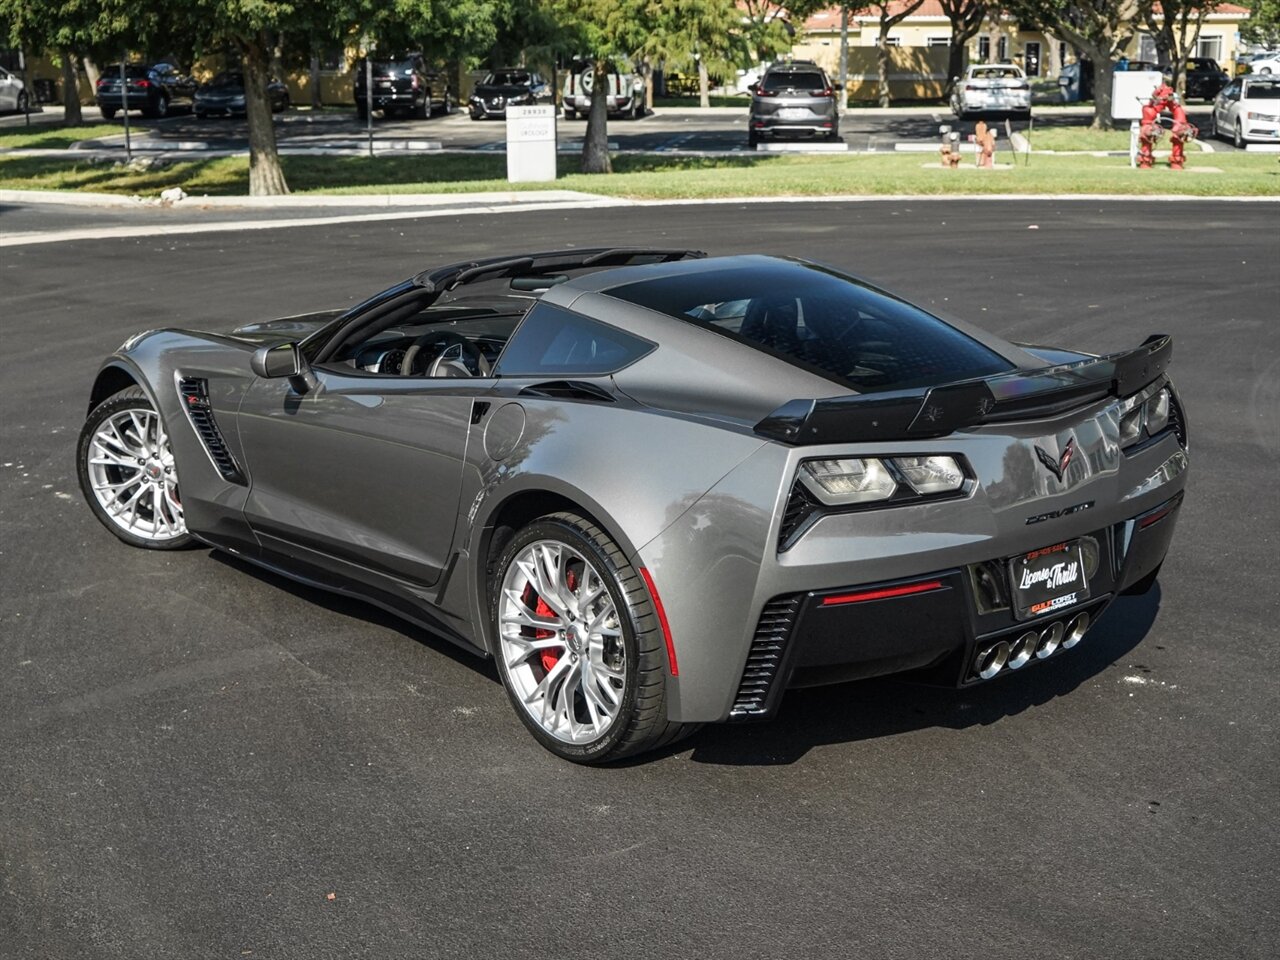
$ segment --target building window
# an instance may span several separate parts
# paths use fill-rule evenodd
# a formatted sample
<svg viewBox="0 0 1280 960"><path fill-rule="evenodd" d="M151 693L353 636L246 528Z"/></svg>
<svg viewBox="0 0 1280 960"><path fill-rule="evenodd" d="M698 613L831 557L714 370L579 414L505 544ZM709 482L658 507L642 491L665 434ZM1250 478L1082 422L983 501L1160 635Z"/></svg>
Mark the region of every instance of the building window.
<svg viewBox="0 0 1280 960"><path fill-rule="evenodd" d="M950 47L950 36L932 36L927 38L926 43L926 47Z"/></svg>
<svg viewBox="0 0 1280 960"><path fill-rule="evenodd" d="M997 57L998 62L1006 62L1008 59L1008 35L1002 35L998 38Z"/></svg>
<svg viewBox="0 0 1280 960"><path fill-rule="evenodd" d="M990 61L991 51L991 46L990 37L985 35L978 38L978 61L984 63Z"/></svg>
<svg viewBox="0 0 1280 960"><path fill-rule="evenodd" d="M1196 55L1197 57L1213 59L1213 60L1220 61L1222 57L1222 36L1201 36L1198 41Z"/></svg>
<svg viewBox="0 0 1280 960"><path fill-rule="evenodd" d="M1139 41L1137 59L1144 61L1155 62L1159 59L1154 38L1149 34L1140 34Z"/></svg>
<svg viewBox="0 0 1280 960"><path fill-rule="evenodd" d="M886 45L890 47L901 47L901 37L895 36L890 36L886 38Z"/></svg>
<svg viewBox="0 0 1280 960"><path fill-rule="evenodd" d="M1058 65L1060 69L1067 64L1068 50L1068 44L1064 41L1059 41L1058 46Z"/></svg>

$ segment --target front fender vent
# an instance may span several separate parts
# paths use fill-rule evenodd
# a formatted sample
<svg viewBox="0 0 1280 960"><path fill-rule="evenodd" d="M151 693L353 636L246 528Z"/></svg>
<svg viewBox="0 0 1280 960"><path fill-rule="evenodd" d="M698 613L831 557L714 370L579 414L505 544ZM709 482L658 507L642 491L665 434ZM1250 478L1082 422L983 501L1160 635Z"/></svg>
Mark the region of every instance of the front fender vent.
<svg viewBox="0 0 1280 960"><path fill-rule="evenodd" d="M786 651L802 598L799 593L771 599L763 608L748 655L734 703L729 714L730 719L740 720L766 717L777 698L771 697Z"/></svg>
<svg viewBox="0 0 1280 960"><path fill-rule="evenodd" d="M795 482L788 499L780 526L778 541L778 552L785 552L795 544L820 516L821 506L800 482Z"/></svg>
<svg viewBox="0 0 1280 960"><path fill-rule="evenodd" d="M207 381L201 378L183 378L178 381L179 391L187 416L213 464L225 481L244 486L248 484L241 469L228 449L214 417L208 398Z"/></svg>

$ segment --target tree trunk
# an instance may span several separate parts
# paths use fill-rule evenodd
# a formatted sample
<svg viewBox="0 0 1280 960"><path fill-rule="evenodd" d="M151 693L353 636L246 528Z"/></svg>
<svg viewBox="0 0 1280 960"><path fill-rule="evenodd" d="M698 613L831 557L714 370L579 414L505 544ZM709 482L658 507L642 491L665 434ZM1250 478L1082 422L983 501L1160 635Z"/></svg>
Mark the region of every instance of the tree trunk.
<svg viewBox="0 0 1280 960"><path fill-rule="evenodd" d="M280 161L267 89L270 58L270 37L263 31L253 35L238 38L237 42L242 56L245 87L246 111L250 152L250 196L284 195L289 192Z"/></svg>
<svg viewBox="0 0 1280 960"><path fill-rule="evenodd" d="M890 107L891 99L889 84L890 50L889 51L887 30L882 29L878 37L877 50L878 90L878 105L882 108Z"/></svg>
<svg viewBox="0 0 1280 960"><path fill-rule="evenodd" d="M96 91L97 83L100 73L96 64L90 57L86 56L81 61L85 71L90 91Z"/></svg>
<svg viewBox="0 0 1280 960"><path fill-rule="evenodd" d="M318 53L313 50L309 66L309 91L312 110L319 111L322 105L320 71L320 59Z"/></svg>
<svg viewBox="0 0 1280 960"><path fill-rule="evenodd" d="M65 49L60 52L62 61L62 79L65 116L65 123L70 126L78 126L83 123L78 82L78 73L74 56L71 51Z"/></svg>
<svg viewBox="0 0 1280 960"><path fill-rule="evenodd" d="M967 49L967 39L958 41L954 33L949 49L947 79L943 97L950 97L959 79L964 74Z"/></svg>
<svg viewBox="0 0 1280 960"><path fill-rule="evenodd" d="M846 112L848 105L848 53L849 49L848 36L849 7L842 3L841 8L839 61L838 78L839 91L838 98L838 108L841 113Z"/></svg>
<svg viewBox="0 0 1280 960"><path fill-rule="evenodd" d="M585 174L611 173L611 162L608 149L607 122L609 86L610 77L608 61L596 57L593 66L591 101L584 140L581 169Z"/></svg>
<svg viewBox="0 0 1280 960"><path fill-rule="evenodd" d="M709 79L709 74L704 60L700 57L697 64L699 83L699 97L700 107L705 108L710 108Z"/></svg>
<svg viewBox="0 0 1280 960"><path fill-rule="evenodd" d="M1108 130L1113 128L1112 103L1114 64L1107 55L1096 55L1101 51L1090 51L1090 57L1094 66L1094 114L1090 128L1096 130Z"/></svg>

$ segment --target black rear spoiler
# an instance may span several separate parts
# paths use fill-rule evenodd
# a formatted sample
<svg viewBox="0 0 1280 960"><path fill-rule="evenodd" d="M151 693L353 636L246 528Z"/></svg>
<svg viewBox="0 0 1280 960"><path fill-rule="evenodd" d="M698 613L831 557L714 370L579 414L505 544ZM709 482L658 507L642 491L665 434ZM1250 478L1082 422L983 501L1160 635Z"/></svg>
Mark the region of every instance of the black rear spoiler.
<svg viewBox="0 0 1280 960"><path fill-rule="evenodd" d="M925 388L813 400L791 400L755 425L756 434L794 445L864 442L940 437L965 427L994 422L1045 418L1110 396L1125 397L1136 393L1165 373L1172 356L1172 336L1160 334L1151 336L1137 349L1065 364Z"/></svg>

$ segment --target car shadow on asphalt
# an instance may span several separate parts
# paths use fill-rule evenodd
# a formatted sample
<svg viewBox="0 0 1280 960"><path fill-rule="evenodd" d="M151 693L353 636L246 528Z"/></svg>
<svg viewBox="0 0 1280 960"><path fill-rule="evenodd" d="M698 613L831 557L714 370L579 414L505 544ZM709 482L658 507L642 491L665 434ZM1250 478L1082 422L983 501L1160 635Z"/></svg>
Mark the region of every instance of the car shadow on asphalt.
<svg viewBox="0 0 1280 960"><path fill-rule="evenodd" d="M1137 647L1150 630L1159 612L1161 595L1158 583L1147 595L1119 598L1077 648L1021 672L961 690L916 684L888 678L789 691L784 698L778 717L772 722L707 726L690 740L673 745L667 753L679 753L691 749L693 762L726 765L785 765L797 762L815 747L883 738L928 728L962 729L990 725L1068 694L1115 665Z"/></svg>
<svg viewBox="0 0 1280 960"><path fill-rule="evenodd" d="M209 554L210 558L223 563L240 573L255 577L275 589L287 592L307 603L337 614L391 630L463 665L499 685L500 681L493 660L473 653L439 633L403 618L367 600L338 593L297 581L221 550L212 550Z"/></svg>

